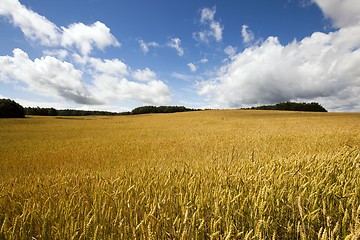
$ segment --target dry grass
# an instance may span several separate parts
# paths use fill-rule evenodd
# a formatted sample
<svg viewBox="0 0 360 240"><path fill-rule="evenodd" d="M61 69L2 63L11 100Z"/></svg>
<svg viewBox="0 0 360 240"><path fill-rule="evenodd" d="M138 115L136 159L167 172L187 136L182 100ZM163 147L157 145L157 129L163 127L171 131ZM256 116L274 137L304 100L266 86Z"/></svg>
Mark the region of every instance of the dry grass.
<svg viewBox="0 0 360 240"><path fill-rule="evenodd" d="M220 110L170 114L111 117L56 118L52 117L31 117L24 119L0 119L0 239L234 239L360 239L360 114L310 113L259 111Z"/></svg>

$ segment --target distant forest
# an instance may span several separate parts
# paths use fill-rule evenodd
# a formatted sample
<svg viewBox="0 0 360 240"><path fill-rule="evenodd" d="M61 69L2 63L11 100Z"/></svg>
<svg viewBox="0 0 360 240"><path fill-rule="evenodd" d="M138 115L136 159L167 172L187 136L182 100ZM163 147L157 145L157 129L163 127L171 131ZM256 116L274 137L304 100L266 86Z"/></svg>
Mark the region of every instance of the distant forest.
<svg viewBox="0 0 360 240"><path fill-rule="evenodd" d="M129 112L122 112L120 113L104 111L95 111L77 110L69 109L59 110L52 108L28 107L24 108L19 104L12 100L8 99L0 99L0 118L9 117L25 117L25 115L55 116L82 116L97 115L108 116L131 115L154 113L172 113L177 112L198 111L201 109L193 109L182 106L146 106L138 107ZM315 102L309 103L284 102L274 105L267 105L249 108L246 109L263 110L278 110L297 111L320 112L327 112L327 110L319 104Z"/></svg>
<svg viewBox="0 0 360 240"><path fill-rule="evenodd" d="M169 113L180 112L193 111L197 111L201 109L195 109L187 108L183 106L158 106L160 107L152 106L141 106L143 107L138 107L132 110L131 113L132 114L137 114L156 113Z"/></svg>
<svg viewBox="0 0 360 240"><path fill-rule="evenodd" d="M307 103L284 102L283 102L275 105L266 105L249 108L249 109L260 110L279 110L294 111L298 111L317 112L327 112L327 110L319 104L315 102Z"/></svg>
<svg viewBox="0 0 360 240"><path fill-rule="evenodd" d="M59 110L52 108L29 107L24 108L26 116L27 115L50 116L79 116L100 115L104 115L108 116L121 115L120 113L109 112L105 111L91 111L79 110L67 109Z"/></svg>
<svg viewBox="0 0 360 240"><path fill-rule="evenodd" d="M152 106L144 106L133 109L131 112L123 112L119 113L103 111L95 111L75 110L69 109L61 110L57 110L53 108L45 108L35 107L37 108L28 107L24 108L25 112L25 115L29 115L52 116L80 116L99 115L112 116L127 115L131 115L151 113L169 113L180 112L191 111L195 111L198 109L193 109L187 108L183 106L158 106L160 107Z"/></svg>

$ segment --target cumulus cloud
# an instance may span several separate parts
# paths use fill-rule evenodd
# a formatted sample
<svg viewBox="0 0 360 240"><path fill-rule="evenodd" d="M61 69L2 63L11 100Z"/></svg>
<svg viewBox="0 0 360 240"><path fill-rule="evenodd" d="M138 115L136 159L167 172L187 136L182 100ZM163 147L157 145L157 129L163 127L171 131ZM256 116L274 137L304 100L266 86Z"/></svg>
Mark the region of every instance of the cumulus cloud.
<svg viewBox="0 0 360 240"><path fill-rule="evenodd" d="M179 56L183 56L184 52L182 48L180 47L181 41L179 38L173 38L172 37L171 42L170 42L166 45L172 48L176 49L177 52Z"/></svg>
<svg viewBox="0 0 360 240"><path fill-rule="evenodd" d="M216 11L216 7L211 8L213 9L208 8L204 8L201 10L201 14L200 23L205 27L202 31L193 33L193 37L198 41L208 43L211 38L215 38L216 41L219 42L222 40L222 35L223 27L219 22L214 20L214 18Z"/></svg>
<svg viewBox="0 0 360 240"><path fill-rule="evenodd" d="M17 0L2 0L0 3L0 15L8 17L13 24L17 27L19 27L24 34L27 38L33 41L39 41L41 45L50 46L56 46L60 43L60 39L61 35L60 30L57 26L44 17L28 9Z"/></svg>
<svg viewBox="0 0 360 240"><path fill-rule="evenodd" d="M216 78L198 82L198 93L206 97L208 101L215 103L221 106L234 108L251 106L259 104L271 104L289 100L318 101L330 110L343 111L355 110L360 111L360 60L360 23L356 24L352 23L343 25L339 30L328 33L316 32L300 41L294 41L286 45L281 45L277 37L270 37L259 45L252 46L239 53L220 69ZM346 8L351 1L328 0L325 2L338 3L340 9ZM333 17L335 23L339 25L340 16ZM325 14L329 11L325 9Z"/></svg>
<svg viewBox="0 0 360 240"><path fill-rule="evenodd" d="M142 40L139 40L139 43L141 48L145 55L148 51L149 53L149 47L159 47L159 44L156 42L149 42L147 43Z"/></svg>
<svg viewBox="0 0 360 240"><path fill-rule="evenodd" d="M97 58L90 58L89 60L90 64L96 71L100 73L104 73L109 75L120 76L127 75L128 73L128 66L124 63L118 59L111 59L113 60L105 59L104 60Z"/></svg>
<svg viewBox="0 0 360 240"><path fill-rule="evenodd" d="M247 25L243 25L242 28L242 32L243 42L245 43L249 43L253 41L254 39L254 33L253 35L252 31L248 30L248 26Z"/></svg>
<svg viewBox="0 0 360 240"><path fill-rule="evenodd" d="M6 77L9 80L17 82L21 82L27 85L27 90L46 96L69 99L74 102L82 104L99 104L99 101L91 97L89 92L82 80L82 71L76 70L72 64L67 62L63 62L53 57L48 56L32 61L25 52L19 49L15 49L13 52L14 56L0 56L0 70L2 74L2 78Z"/></svg>
<svg viewBox="0 0 360 240"><path fill-rule="evenodd" d="M44 17L28 9L16 0L1 0L0 5L0 15L5 16L16 26L20 28L28 40L37 41L40 45L60 48L58 49L51 48L43 50L44 57L31 60L26 52L20 49L14 49L13 56L0 56L0 81L7 83L12 83L18 88L40 95L54 98L58 101L63 100L85 105L110 104L121 102L137 101L141 104L163 105L171 101L171 95L167 85L162 81L157 79L156 74L149 69L139 70L131 74L131 69L125 63L118 59L106 59L94 58L89 56L94 48L103 49L109 46L121 46L116 38L110 33L110 29L104 24L98 21L91 25L86 25L82 23L75 23L68 26L59 28ZM179 56L183 54L180 44L180 38L173 39L170 46L178 50ZM147 47L151 46L156 47L156 42L144 43ZM64 59L69 59L80 66L79 70L70 62ZM69 57L69 49L75 50Z"/></svg>
<svg viewBox="0 0 360 240"><path fill-rule="evenodd" d="M130 100L135 100L143 104L158 105L162 105L168 103L171 99L170 93L168 88L166 84L159 80L152 80L145 83L141 83L127 80L129 79L112 76L105 74L103 74L96 77L93 82L94 86L92 91L94 92L103 99L107 102L112 102L117 101L126 102Z"/></svg>
<svg viewBox="0 0 360 240"><path fill-rule="evenodd" d="M37 42L44 46L55 46L70 47L75 46L84 55L88 55L94 47L96 47L102 50L108 46L120 46L120 44L110 32L110 29L104 24L98 21L91 25L86 25L82 23L74 23L67 27L63 27L59 28L45 17L38 14L33 11L28 9L17 0L2 0L0 3L0 15L8 17L13 24L21 29L25 36L25 37L34 42Z"/></svg>
<svg viewBox="0 0 360 240"><path fill-rule="evenodd" d="M147 104L160 105L168 103L171 99L170 91L165 83L156 79L156 74L147 68L134 74L134 79L139 80L146 81L146 83L141 83L129 80L124 76L128 75L128 67L118 59L104 60L93 58L89 58L86 64L87 74L91 74L90 82L85 82L83 78L84 72L75 68L71 63L65 61L61 61L54 57L48 56L36 58L33 62L25 52L19 49L15 49L12 56L0 56L0 80L7 82L12 82L20 86L25 84L25 89L39 95L51 97L55 98L59 100L64 99L80 104L91 105L110 103L120 101L124 102L134 100L138 101L142 104Z"/></svg>
<svg viewBox="0 0 360 240"><path fill-rule="evenodd" d="M94 46L102 50L106 47L111 45L116 46L120 46L120 43L116 39L110 32L110 29L104 24L98 21L93 24L89 26L82 23L77 23L71 24L68 28L62 27L63 32L62 36L61 45L65 47L69 47L75 45L80 51L83 55L88 55L92 50Z"/></svg>
<svg viewBox="0 0 360 240"><path fill-rule="evenodd" d="M187 65L190 69L192 72L196 72L197 68L197 66L192 63L188 63Z"/></svg>
<svg viewBox="0 0 360 240"><path fill-rule="evenodd" d="M133 78L139 81L143 81L147 82L149 81L156 80L157 77L155 72L152 71L148 68L143 69L145 70L139 70L141 69L136 70L133 74Z"/></svg>
<svg viewBox="0 0 360 240"><path fill-rule="evenodd" d="M360 5L358 0L312 0L317 3L322 10L325 16L333 20L334 26L339 27L345 27L349 26L358 25L360 21Z"/></svg>

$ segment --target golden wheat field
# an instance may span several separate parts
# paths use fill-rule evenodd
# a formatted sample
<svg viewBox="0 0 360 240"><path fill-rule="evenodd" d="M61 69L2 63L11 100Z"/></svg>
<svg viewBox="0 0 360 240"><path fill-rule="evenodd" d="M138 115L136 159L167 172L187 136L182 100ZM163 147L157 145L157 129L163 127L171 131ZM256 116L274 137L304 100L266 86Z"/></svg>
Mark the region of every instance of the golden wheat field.
<svg viewBox="0 0 360 240"><path fill-rule="evenodd" d="M319 113L233 110L215 110L194 112L108 117L42 117L30 116L24 119L0 119L0 239L360 239L360 114L338 113Z"/></svg>

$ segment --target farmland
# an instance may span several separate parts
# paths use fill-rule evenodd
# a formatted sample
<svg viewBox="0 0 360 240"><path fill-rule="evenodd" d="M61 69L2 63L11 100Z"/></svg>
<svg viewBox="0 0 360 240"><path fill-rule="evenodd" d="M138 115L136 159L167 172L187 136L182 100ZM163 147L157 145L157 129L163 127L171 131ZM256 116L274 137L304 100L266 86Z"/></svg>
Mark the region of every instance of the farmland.
<svg viewBox="0 0 360 240"><path fill-rule="evenodd" d="M110 239L359 239L360 233L360 114L340 113L316 113L273 111L231 110L214 110L210 111L125 116L49 117L30 116L24 119L0 119L0 239Z"/></svg>

